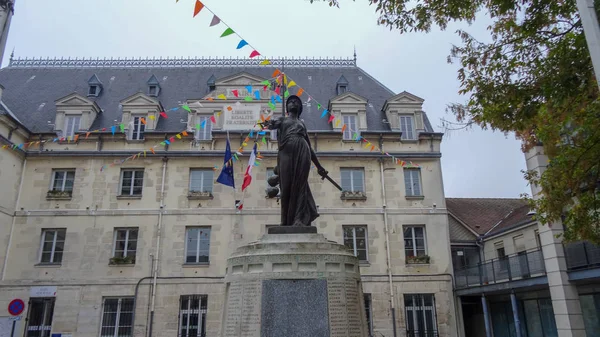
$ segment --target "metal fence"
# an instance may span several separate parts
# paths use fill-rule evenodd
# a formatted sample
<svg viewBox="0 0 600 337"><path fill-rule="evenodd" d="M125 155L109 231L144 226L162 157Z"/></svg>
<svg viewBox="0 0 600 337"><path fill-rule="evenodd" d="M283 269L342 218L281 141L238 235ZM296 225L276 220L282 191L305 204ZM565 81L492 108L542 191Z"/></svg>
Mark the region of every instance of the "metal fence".
<svg viewBox="0 0 600 337"><path fill-rule="evenodd" d="M472 266L468 266L459 270L455 270L455 280L457 288L464 288L506 282L544 275L546 272L542 253L543 252L539 249L522 252L495 259L485 261Z"/></svg>
<svg viewBox="0 0 600 337"><path fill-rule="evenodd" d="M600 268L600 246L591 243L586 241L580 241L578 242L564 244L566 262L568 270L575 270L595 268Z"/></svg>

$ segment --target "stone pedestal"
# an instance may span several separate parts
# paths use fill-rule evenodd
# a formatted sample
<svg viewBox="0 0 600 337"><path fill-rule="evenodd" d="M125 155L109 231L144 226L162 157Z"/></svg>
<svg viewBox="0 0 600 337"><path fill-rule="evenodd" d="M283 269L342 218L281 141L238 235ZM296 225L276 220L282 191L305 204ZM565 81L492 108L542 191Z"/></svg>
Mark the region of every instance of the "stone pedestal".
<svg viewBox="0 0 600 337"><path fill-rule="evenodd" d="M363 295L360 280L359 261L343 245L327 240L320 234L266 234L259 240L238 248L228 260L226 275L226 298L223 313L222 337L368 337Z"/></svg>

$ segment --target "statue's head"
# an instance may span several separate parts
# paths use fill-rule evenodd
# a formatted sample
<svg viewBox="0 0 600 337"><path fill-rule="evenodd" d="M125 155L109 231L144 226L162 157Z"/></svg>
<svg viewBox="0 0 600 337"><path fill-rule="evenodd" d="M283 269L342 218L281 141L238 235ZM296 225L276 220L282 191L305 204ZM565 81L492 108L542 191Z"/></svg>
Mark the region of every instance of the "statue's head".
<svg viewBox="0 0 600 337"><path fill-rule="evenodd" d="M293 114L300 116L302 112L302 103L301 99L297 96L296 95L293 95L289 96L286 102L286 109L288 113Z"/></svg>

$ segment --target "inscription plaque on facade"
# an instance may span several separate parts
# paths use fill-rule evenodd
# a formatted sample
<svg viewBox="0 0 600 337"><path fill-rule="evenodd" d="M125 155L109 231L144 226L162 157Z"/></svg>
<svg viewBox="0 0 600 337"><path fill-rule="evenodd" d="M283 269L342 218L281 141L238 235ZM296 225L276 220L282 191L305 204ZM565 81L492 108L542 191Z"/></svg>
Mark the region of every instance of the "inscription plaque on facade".
<svg viewBox="0 0 600 337"><path fill-rule="evenodd" d="M242 307L242 290L243 290L241 282L233 282L229 284L227 291L226 314L225 324L224 331L224 336L229 337L235 337L239 335L241 313Z"/></svg>
<svg viewBox="0 0 600 337"><path fill-rule="evenodd" d="M232 105L232 110L228 111L226 106L222 110L228 112L224 114L224 120L223 129L228 130L249 130L253 129L255 124L260 117L261 104L241 104L239 105Z"/></svg>

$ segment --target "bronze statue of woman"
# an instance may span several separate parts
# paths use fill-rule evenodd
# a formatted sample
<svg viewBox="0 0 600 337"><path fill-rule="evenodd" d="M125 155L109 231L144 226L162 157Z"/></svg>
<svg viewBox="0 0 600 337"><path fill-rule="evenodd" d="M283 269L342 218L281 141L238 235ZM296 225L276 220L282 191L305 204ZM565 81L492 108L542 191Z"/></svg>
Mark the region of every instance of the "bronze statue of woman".
<svg viewBox="0 0 600 337"><path fill-rule="evenodd" d="M269 179L269 185L275 186L279 181L281 210L281 226L309 226L319 216L315 202L309 187L308 180L312 161L318 169L318 173L323 177L328 173L321 165L311 146L305 124L299 118L302 112L302 101L298 96L292 95L286 100L286 109L289 117L283 116L279 119L270 121L265 124L271 130L278 129L278 148L277 165L273 179Z"/></svg>

